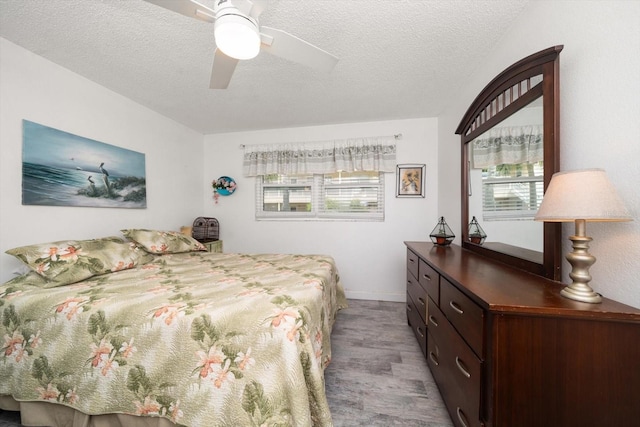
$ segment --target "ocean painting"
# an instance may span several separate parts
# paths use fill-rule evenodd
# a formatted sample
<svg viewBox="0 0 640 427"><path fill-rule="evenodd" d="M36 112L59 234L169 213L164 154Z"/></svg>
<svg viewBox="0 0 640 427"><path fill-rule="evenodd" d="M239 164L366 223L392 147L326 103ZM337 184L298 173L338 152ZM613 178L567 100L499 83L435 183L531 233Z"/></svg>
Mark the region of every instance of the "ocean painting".
<svg viewBox="0 0 640 427"><path fill-rule="evenodd" d="M74 206L116 208L146 208L145 154L89 139L39 124L23 119L22 205Z"/></svg>

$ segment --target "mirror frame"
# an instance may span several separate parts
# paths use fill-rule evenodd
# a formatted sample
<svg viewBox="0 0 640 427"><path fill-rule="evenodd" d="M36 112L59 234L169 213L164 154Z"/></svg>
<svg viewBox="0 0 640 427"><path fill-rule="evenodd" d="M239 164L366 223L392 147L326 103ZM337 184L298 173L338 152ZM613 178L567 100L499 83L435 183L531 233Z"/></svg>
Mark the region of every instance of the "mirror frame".
<svg viewBox="0 0 640 427"><path fill-rule="evenodd" d="M553 280L561 281L561 223L544 223L543 227L544 239L542 256L533 251L505 244L487 244L481 245L470 242L468 237L469 209L468 191L469 187L469 157L467 144L478 136L526 106L542 95L543 105L544 170L543 186L545 192L553 174L559 171L560 155L559 124L559 55L564 45L557 45L533 54L513 64L493 79L478 95L466 112L455 133L461 135L462 158L461 171L462 247L490 258ZM530 78L542 75L542 81L530 88Z"/></svg>

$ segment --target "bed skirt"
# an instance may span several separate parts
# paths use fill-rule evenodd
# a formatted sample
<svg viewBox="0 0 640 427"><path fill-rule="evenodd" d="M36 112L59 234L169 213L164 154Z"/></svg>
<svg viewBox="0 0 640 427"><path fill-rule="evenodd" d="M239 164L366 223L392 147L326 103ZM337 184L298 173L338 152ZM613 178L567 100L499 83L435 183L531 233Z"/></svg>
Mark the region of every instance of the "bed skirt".
<svg viewBox="0 0 640 427"><path fill-rule="evenodd" d="M123 414L89 415L66 406L42 402L20 402L7 395L0 395L0 409L11 411L20 411L22 425L27 426L60 427L178 427L167 418L156 417L145 417Z"/></svg>

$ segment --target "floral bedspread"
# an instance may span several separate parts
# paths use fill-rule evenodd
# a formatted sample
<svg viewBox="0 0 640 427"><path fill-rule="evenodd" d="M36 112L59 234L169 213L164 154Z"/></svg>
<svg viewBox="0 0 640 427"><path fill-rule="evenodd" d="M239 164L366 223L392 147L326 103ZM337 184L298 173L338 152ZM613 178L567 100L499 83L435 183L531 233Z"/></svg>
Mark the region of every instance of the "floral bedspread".
<svg viewBox="0 0 640 427"><path fill-rule="evenodd" d="M4 341L0 353L0 395L11 395L17 400L57 402L90 414L118 413L166 417L181 426L331 426L331 418L324 390L324 369L331 360L330 332L338 310L347 306L333 258L327 256L226 254L201 252L157 256L152 262L133 269L97 276L79 283L48 289L17 283L0 286L0 335Z"/></svg>

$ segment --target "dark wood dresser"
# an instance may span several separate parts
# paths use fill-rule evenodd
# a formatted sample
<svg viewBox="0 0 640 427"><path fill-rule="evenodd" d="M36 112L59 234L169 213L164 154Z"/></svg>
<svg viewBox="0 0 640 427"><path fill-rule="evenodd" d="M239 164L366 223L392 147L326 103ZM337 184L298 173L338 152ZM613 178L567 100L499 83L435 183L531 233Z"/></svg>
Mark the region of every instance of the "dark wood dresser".
<svg viewBox="0 0 640 427"><path fill-rule="evenodd" d="M624 427L640 426L640 310L605 298L601 304L582 303L559 296L563 285L502 264L456 246L440 247L428 242L405 242L407 249L407 318L417 338L455 425L462 427L480 426L493 427Z"/></svg>

